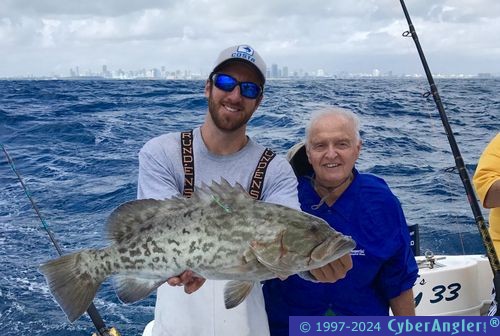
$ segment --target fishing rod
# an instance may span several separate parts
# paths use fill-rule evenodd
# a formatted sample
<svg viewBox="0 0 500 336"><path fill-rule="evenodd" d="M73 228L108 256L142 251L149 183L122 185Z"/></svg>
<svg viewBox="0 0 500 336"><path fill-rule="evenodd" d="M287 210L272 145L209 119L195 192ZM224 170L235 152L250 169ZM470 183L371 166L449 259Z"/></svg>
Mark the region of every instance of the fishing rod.
<svg viewBox="0 0 500 336"><path fill-rule="evenodd" d="M48 226L37 205L31 195L29 190L15 166L14 162L3 144L0 145L11 168L16 175L21 185L33 208L40 220L44 229L47 233L51 242L54 246L60 256L62 256L63 252L60 246ZM120 333L113 327L108 329L105 324L97 309L93 303L87 308L87 312L93 323L96 329L98 334L93 333L96 336L120 336Z"/></svg>
<svg viewBox="0 0 500 336"><path fill-rule="evenodd" d="M494 275L493 280L496 294L496 301L500 303L500 263L486 225L478 202L462 157L458 146L454 136L445 111L436 85L421 46L416 32L405 4L404 0L400 0L401 5L409 27L409 31L405 31L402 36L406 37L411 36L414 41L421 61L431 90L424 96L426 97L432 94L435 103L440 115L453 154L455 159L455 163L466 192L478 229L485 247L487 256ZM500 315L500 309L497 309L496 316Z"/></svg>

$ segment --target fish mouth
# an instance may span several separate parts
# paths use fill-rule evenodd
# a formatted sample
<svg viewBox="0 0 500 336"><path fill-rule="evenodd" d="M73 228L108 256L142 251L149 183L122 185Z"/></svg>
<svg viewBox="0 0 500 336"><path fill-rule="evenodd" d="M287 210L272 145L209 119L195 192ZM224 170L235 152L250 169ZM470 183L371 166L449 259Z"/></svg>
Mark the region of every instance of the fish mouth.
<svg viewBox="0 0 500 336"><path fill-rule="evenodd" d="M313 264L315 265L317 264L321 267L341 257L355 248L355 243L350 237L346 236L336 237L330 237L328 238L311 250L310 256L309 265Z"/></svg>

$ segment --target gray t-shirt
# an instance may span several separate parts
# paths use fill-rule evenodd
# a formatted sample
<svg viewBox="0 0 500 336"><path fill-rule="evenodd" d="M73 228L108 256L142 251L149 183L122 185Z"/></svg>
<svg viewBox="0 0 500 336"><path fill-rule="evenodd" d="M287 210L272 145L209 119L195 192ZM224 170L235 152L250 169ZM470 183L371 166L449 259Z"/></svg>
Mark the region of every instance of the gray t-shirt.
<svg viewBox="0 0 500 336"><path fill-rule="evenodd" d="M256 285L250 295L238 306L229 310L224 307L223 291L226 281L207 280L201 288L191 295L185 294L182 288L170 286L166 284L158 287L153 332L154 336L164 336L168 335L183 336L197 335L202 336L214 335L221 336L269 335L267 319L261 287ZM146 198L165 199L182 193L184 185L184 173L182 163L180 133L170 133L155 138L147 142L139 153L138 198ZM201 137L200 128L193 130L193 149L195 176L195 186L225 179L231 184L239 183L248 190L254 171L265 148L250 139L244 148L231 155L216 155L208 151ZM290 165L284 158L277 156L269 163L262 189L262 200L299 209L296 178Z"/></svg>

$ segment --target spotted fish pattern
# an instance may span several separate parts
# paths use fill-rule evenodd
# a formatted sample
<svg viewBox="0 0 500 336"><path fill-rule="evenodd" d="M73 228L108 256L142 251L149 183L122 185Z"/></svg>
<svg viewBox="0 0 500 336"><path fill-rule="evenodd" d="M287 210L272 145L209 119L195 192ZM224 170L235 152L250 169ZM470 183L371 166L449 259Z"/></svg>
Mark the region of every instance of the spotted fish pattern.
<svg viewBox="0 0 500 336"><path fill-rule="evenodd" d="M71 322L80 317L91 303L103 281L112 275L115 291L122 302L129 303L143 299L169 278L189 269L208 280L230 280L225 287L225 303L227 308L233 308L242 302L259 281L278 277L284 279L290 275L321 267L349 252L355 247L354 240L332 229L324 220L306 213L280 205L253 200L239 183L233 186L223 180L196 189L191 198L177 197L166 200L147 199L130 201L117 207L108 218L107 231L111 244L105 248L84 250L44 263L40 267L40 271L45 277L52 294Z"/></svg>

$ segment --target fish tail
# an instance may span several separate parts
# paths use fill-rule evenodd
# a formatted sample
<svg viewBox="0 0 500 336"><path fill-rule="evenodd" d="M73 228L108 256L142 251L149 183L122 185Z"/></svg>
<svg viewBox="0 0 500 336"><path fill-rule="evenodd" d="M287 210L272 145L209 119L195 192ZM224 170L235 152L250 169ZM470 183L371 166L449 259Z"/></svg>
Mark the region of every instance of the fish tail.
<svg viewBox="0 0 500 336"><path fill-rule="evenodd" d="M42 264L39 269L44 276L51 292L57 302L61 307L70 322L74 321L84 313L90 305L99 287L106 277L104 273L104 268L100 270L92 266L95 262L99 251L95 250L85 250L83 251L69 254Z"/></svg>

